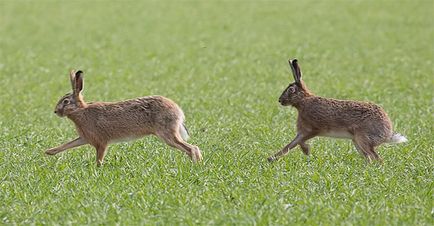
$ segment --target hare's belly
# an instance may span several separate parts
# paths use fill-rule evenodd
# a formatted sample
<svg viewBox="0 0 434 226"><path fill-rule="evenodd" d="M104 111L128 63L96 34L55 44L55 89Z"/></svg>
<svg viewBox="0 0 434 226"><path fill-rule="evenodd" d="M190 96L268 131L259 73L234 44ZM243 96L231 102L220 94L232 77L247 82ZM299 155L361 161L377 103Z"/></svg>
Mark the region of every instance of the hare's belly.
<svg viewBox="0 0 434 226"><path fill-rule="evenodd" d="M148 130L146 129L142 129L128 128L130 129L119 130L116 132L111 134L109 143L110 142L111 143L126 142L136 140L141 138L147 135L149 135L152 133Z"/></svg>
<svg viewBox="0 0 434 226"><path fill-rule="evenodd" d="M133 141L141 138L142 136L131 135L131 136L116 137L116 138L110 140L110 143L117 143L124 142Z"/></svg>
<svg viewBox="0 0 434 226"><path fill-rule="evenodd" d="M345 130L331 130L319 134L320 136L336 138L351 139L353 138L353 135L347 131Z"/></svg>

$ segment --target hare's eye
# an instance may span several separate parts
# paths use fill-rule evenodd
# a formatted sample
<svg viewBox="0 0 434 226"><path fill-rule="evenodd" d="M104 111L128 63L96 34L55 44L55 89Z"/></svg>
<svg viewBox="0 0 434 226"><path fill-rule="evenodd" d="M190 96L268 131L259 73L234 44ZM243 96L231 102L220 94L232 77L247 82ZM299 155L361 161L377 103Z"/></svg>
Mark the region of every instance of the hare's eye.
<svg viewBox="0 0 434 226"><path fill-rule="evenodd" d="M293 87L289 87L289 91L290 93L294 93L295 92L295 88Z"/></svg>
<svg viewBox="0 0 434 226"><path fill-rule="evenodd" d="M67 99L66 98L63 102L64 105L65 103L65 105L70 103L71 102Z"/></svg>

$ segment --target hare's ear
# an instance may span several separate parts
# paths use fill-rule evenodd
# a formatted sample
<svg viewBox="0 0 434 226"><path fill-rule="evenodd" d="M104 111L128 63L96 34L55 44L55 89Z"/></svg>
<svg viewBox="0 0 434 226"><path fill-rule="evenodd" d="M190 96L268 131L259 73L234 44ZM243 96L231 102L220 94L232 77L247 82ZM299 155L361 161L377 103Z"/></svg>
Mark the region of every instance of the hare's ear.
<svg viewBox="0 0 434 226"><path fill-rule="evenodd" d="M71 70L70 75L70 80L73 92L74 90L75 92L75 75L76 71L75 70Z"/></svg>
<svg viewBox="0 0 434 226"><path fill-rule="evenodd" d="M83 72L81 70L77 70L79 71L75 72L74 81L74 92L76 95L81 94L79 93L83 90L84 86L83 77Z"/></svg>
<svg viewBox="0 0 434 226"><path fill-rule="evenodd" d="M297 59L292 59L294 60L289 60L289 62L294 78L295 82L300 84L302 79L302 73L300 67L299 67Z"/></svg>

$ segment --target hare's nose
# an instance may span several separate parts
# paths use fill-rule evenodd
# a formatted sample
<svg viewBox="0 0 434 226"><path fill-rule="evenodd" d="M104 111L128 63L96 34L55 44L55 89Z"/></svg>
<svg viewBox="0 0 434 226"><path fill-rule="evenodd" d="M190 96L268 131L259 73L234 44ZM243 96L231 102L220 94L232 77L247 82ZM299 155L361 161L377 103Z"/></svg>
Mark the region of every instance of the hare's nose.
<svg viewBox="0 0 434 226"><path fill-rule="evenodd" d="M56 114L57 112L55 109L54 113Z"/></svg>

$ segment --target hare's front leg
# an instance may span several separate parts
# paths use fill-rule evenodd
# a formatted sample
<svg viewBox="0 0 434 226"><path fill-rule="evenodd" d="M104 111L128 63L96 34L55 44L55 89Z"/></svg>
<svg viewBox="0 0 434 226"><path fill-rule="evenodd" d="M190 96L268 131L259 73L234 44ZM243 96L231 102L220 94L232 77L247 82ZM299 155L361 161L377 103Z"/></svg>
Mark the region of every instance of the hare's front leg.
<svg viewBox="0 0 434 226"><path fill-rule="evenodd" d="M88 143L87 141L80 137L79 137L74 140L57 147L49 149L45 153L49 155L54 155L61 152L65 151L65 150L80 146Z"/></svg>
<svg viewBox="0 0 434 226"><path fill-rule="evenodd" d="M298 133L294 139L280 151L276 153L272 156L271 155L268 159L269 162L272 162L287 154L289 151L289 150L293 148L301 142L303 138L303 135L300 133Z"/></svg>
<svg viewBox="0 0 434 226"><path fill-rule="evenodd" d="M300 146L305 154L308 155L309 153L309 148L307 144L305 144L306 141L316 136L316 134L315 133L311 133L305 134L299 132L293 140L280 151L275 154L274 155L269 157L268 160L270 162L276 161L276 160L285 155L289 152L289 150L293 149L295 146L300 145Z"/></svg>

